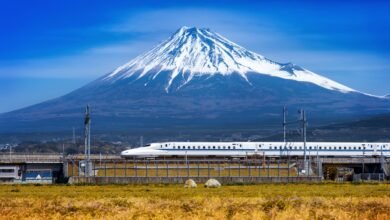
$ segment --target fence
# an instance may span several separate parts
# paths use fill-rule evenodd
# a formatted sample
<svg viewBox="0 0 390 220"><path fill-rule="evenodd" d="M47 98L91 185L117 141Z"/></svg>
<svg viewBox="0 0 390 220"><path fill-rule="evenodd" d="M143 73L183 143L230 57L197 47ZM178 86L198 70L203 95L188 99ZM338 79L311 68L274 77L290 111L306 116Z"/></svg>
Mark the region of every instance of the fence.
<svg viewBox="0 0 390 220"><path fill-rule="evenodd" d="M263 158L261 159L242 159L238 160L230 159L209 159L187 160L183 159L157 160L91 160L89 172L86 172L85 163L83 160L68 160L67 165L68 176L111 177L286 177L309 176L320 176L318 171L320 167L316 162L310 163L308 171L303 172L303 161L299 160L270 158Z"/></svg>
<svg viewBox="0 0 390 220"><path fill-rule="evenodd" d="M353 176L353 180L354 182L365 181L384 181L385 179L385 174L383 173L363 173L359 174L354 174Z"/></svg>

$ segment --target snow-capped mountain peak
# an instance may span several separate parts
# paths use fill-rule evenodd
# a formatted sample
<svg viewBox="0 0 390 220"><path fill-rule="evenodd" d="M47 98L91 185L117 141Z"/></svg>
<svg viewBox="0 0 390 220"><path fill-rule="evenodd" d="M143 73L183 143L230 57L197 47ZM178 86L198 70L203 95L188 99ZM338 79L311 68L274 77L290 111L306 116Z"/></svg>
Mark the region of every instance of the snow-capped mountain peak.
<svg viewBox="0 0 390 220"><path fill-rule="evenodd" d="M250 85L251 83L247 77L247 73L253 73L262 74L292 80L312 83L327 89L343 92L350 92L355 90L329 79L290 63L282 64L272 61L259 54L250 51L228 40L222 36L207 29L184 26L177 31L167 40L163 42L151 50L137 57L124 65L117 68L111 73L104 77L104 80L110 80L114 81L127 78L137 74L137 79L147 76L152 80L156 78L162 71L170 71L169 79L165 89L167 92L174 80L181 75L186 74L185 80L179 88L189 82L195 77L207 74L208 75L218 74L225 75L236 73L246 80Z"/></svg>

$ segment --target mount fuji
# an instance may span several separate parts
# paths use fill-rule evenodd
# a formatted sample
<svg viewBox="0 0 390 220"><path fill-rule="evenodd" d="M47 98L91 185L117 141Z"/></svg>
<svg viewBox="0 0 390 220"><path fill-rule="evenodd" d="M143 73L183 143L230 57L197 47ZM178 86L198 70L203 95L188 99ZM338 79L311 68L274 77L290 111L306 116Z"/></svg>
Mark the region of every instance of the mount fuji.
<svg viewBox="0 0 390 220"><path fill-rule="evenodd" d="M207 29L191 27L182 27L168 39L147 52L83 87L61 97L22 109L0 115L0 129L6 131L53 131L68 130L73 126L79 126L83 116L83 109L88 103L91 107L94 129L105 132L144 129L184 129L189 127L198 129L226 127L240 129L248 127L265 126L273 122L280 123L281 111L283 105L293 109L305 108L314 122L327 123L389 112L390 99L368 95L291 63L278 63L256 53L250 51Z"/></svg>

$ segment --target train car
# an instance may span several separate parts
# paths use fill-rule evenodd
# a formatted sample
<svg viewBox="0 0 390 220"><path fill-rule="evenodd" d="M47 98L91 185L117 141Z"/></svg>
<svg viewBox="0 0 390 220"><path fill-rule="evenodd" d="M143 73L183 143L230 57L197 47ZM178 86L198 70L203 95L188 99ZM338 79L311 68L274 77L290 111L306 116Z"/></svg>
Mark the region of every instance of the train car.
<svg viewBox="0 0 390 220"><path fill-rule="evenodd" d="M245 157L259 155L280 157L278 156L302 156L306 153L307 156L345 157L380 156L390 156L390 143L369 143L347 142L306 142L306 150L302 142L164 142L162 143L152 143L146 146L127 150L121 152L121 156L125 158L144 158L167 157Z"/></svg>

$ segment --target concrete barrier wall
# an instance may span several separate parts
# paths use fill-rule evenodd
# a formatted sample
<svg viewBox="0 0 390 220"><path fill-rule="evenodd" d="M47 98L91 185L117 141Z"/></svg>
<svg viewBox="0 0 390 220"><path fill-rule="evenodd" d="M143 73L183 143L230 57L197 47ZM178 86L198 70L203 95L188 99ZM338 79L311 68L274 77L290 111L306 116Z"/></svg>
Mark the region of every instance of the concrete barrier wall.
<svg viewBox="0 0 390 220"><path fill-rule="evenodd" d="M209 178L215 178L223 184L248 183L314 183L323 181L321 177L70 177L69 182L71 184L82 184L86 183L91 184L143 184L152 183L159 184L163 183L170 184L176 184L174 183L184 184L185 181L191 178L198 183L202 183L206 182Z"/></svg>

